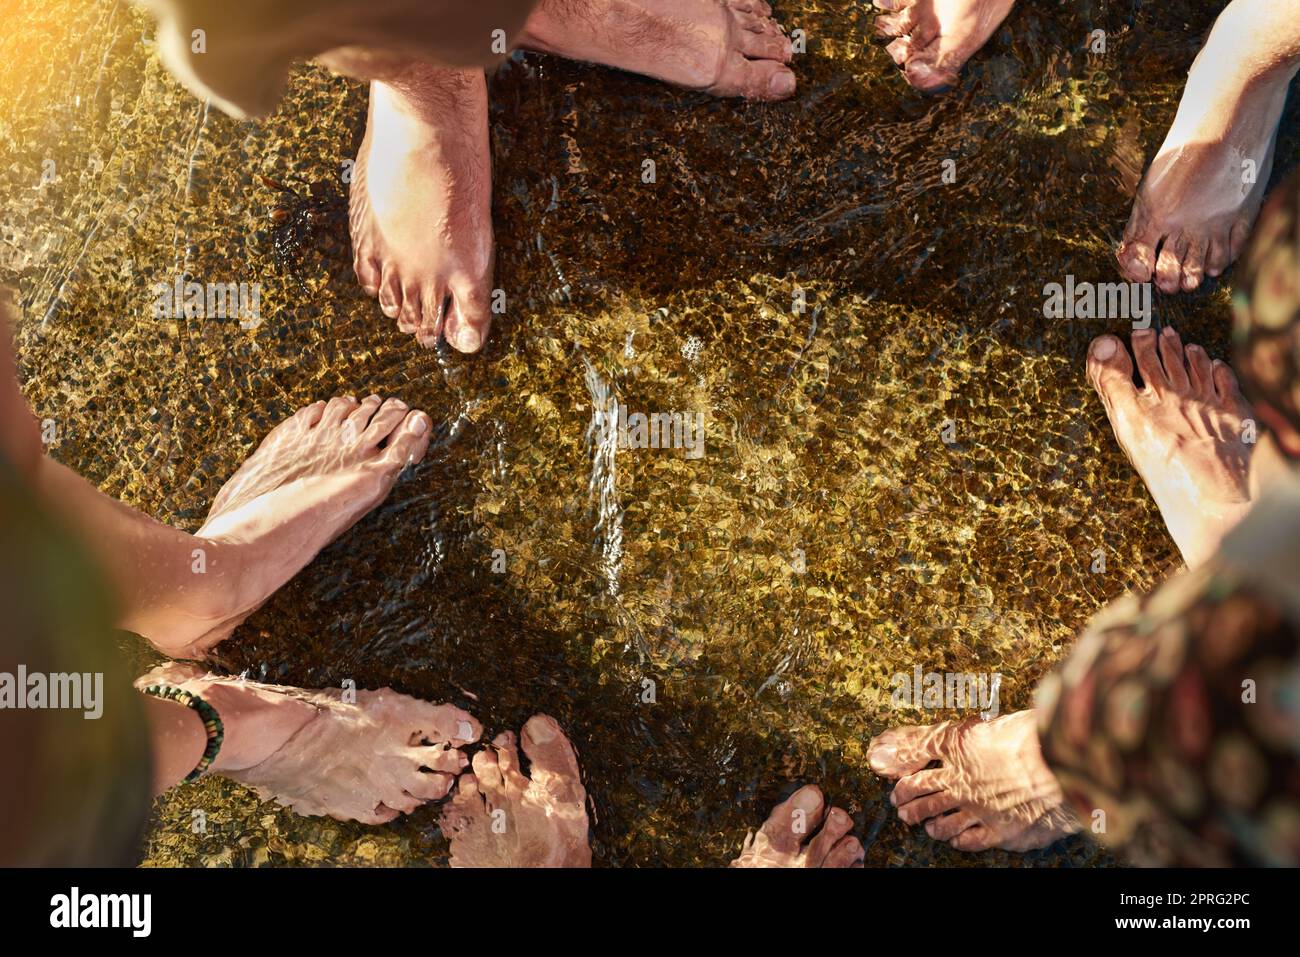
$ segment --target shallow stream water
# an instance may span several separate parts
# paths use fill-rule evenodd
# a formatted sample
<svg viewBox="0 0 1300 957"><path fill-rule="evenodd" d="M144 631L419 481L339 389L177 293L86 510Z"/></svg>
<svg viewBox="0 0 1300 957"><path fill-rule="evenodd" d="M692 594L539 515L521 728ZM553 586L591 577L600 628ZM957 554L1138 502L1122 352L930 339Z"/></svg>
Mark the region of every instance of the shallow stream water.
<svg viewBox="0 0 1300 957"><path fill-rule="evenodd" d="M221 483L272 426L301 405L332 394L397 394L432 414L438 438L389 499L258 612L221 648L220 666L266 680L310 686L381 686L469 707L493 734L545 709L576 741L592 801L597 865L724 864L779 799L810 780L855 816L870 865L1110 863L1083 838L1035 854L962 856L897 821L863 751L882 728L959 715L891 707L892 675L922 670L1001 674L1001 711L1020 708L1087 618L1110 597L1157 583L1178 561L1151 500L1116 445L1082 371L1089 339L1126 323L1042 318L1045 282L1118 280L1112 258L1139 175L1171 122L1184 76L1218 5L1121 0L1021 5L948 96L928 99L907 88L872 35L866 3L781 0L776 13L808 37L797 100L777 105L726 103L615 71L521 53L491 79L497 281L509 304L480 357L420 349L359 290L350 267L342 174L364 132L365 86L310 65L297 69L282 108L265 124L236 122L189 96L158 64L147 18L107 0L0 0L0 277L17 285L25 312L17 334L25 393L39 416L59 423L55 456L112 494L164 521L195 530ZM441 864L447 852L431 808L381 828L297 817L224 780L209 779L159 800L144 855L147 865ZM610 397L634 411L704 411L706 453L603 447L589 426ZM262 323L152 318L152 285L184 273L201 280L261 283ZM1228 284L1187 297L1155 296L1157 319L1226 356ZM270 217L284 198L263 176L317 197L316 227L293 241ZM1278 167L1297 157L1296 107L1285 120ZM1094 29L1108 35L1104 56L1085 47Z"/></svg>

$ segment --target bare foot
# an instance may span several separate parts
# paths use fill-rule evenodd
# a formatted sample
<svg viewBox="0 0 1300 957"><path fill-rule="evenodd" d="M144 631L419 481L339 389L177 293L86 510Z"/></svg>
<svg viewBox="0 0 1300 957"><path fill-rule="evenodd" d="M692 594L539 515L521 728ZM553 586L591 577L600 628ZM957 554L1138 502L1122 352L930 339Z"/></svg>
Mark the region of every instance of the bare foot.
<svg viewBox="0 0 1300 957"><path fill-rule="evenodd" d="M366 131L353 174L349 206L355 271L364 291L378 298L384 313L426 347L434 346L440 335L462 352L477 351L488 335L494 251L491 215L491 172L486 81L482 70L454 71L414 64L387 82L372 82Z"/></svg>
<svg viewBox="0 0 1300 957"><path fill-rule="evenodd" d="M1251 507L1250 460L1254 449L1250 407L1242 395L1235 375L1223 361L1211 360L1202 347L1192 344L1185 349L1172 327L1160 333L1143 329L1132 334L1133 351L1145 385L1139 392L1133 380L1134 365L1124 345L1114 336L1101 336L1091 344L1088 362L1088 376L1102 399L1120 445L1151 492L1168 529L1188 566L1200 565L1215 552L1224 535L1234 527Z"/></svg>
<svg viewBox="0 0 1300 957"><path fill-rule="evenodd" d="M321 815L373 824L386 823L428 801L443 799L468 760L460 748L478 739L482 728L469 713L450 705L435 705L386 689L355 692L355 703L345 702L342 690L309 691L211 675L192 665L170 662L139 678L136 687L164 684L190 691L214 706L224 725L224 742L210 771L254 788L264 800L273 800L303 815Z"/></svg>
<svg viewBox="0 0 1300 957"><path fill-rule="evenodd" d="M523 47L578 60L593 62L660 79L672 84L725 97L739 96L763 100L781 100L794 94L797 79L786 65L792 56L791 44L771 15L771 7L763 0L542 0L527 21L518 42Z"/></svg>
<svg viewBox="0 0 1300 957"><path fill-rule="evenodd" d="M759 831L748 834L740 855L730 866L748 868L773 867L798 868L863 868L864 851L858 839L850 834L853 823L849 813L835 806L825 813L825 800L817 785L808 785L801 788L774 809Z"/></svg>
<svg viewBox="0 0 1300 957"><path fill-rule="evenodd" d="M473 758L473 773L460 776L455 795L443 809L440 825L451 844L451 867L590 867L586 798L575 751L553 718L539 714L529 719L522 731L523 751L530 764L530 778L522 774L514 732L504 732Z"/></svg>
<svg viewBox="0 0 1300 957"><path fill-rule="evenodd" d="M279 588L310 562L320 550L386 498L405 465L422 460L429 442L429 418L422 412L409 410L400 400L370 396L359 403L352 397L338 397L302 408L274 429L221 489L197 538L234 557L239 571L233 575L207 574L205 555L195 555L194 574L211 583L207 593L194 595L201 608L179 607L150 611L151 622L139 629L163 652L174 657L200 658Z"/></svg>
<svg viewBox="0 0 1300 957"><path fill-rule="evenodd" d="M1273 164L1276 137L1289 86L1300 62L1300 0L1235 0L1221 13L1205 46L1194 63L1172 127L1143 180L1117 257L1123 274L1132 281L1154 281L1167 293L1198 288L1205 275L1218 276L1241 254L1259 211Z"/></svg>
<svg viewBox="0 0 1300 957"><path fill-rule="evenodd" d="M924 92L939 92L958 83L960 73L967 61L985 44L1011 11L1016 0L873 0L876 7L889 13L878 18L876 24L877 36L897 38L886 47L895 63L902 68L908 84Z"/></svg>
<svg viewBox="0 0 1300 957"><path fill-rule="evenodd" d="M1044 847L1080 829L1071 812L1063 806L1064 794L1041 755L1034 711L1023 711L985 722L977 718L931 726L893 728L871 740L867 757L875 772L898 781L890 798L903 822L913 825L926 821L926 831L933 839L945 841L958 850L981 851L995 847L1018 852ZM926 770L932 761L942 762L940 767Z"/></svg>

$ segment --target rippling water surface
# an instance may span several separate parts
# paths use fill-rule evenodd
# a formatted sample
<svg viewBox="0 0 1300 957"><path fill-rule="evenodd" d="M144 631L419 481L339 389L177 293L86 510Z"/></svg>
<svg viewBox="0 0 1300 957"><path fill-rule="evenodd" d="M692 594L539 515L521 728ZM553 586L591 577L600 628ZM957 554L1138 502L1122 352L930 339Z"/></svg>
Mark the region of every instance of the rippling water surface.
<svg viewBox="0 0 1300 957"><path fill-rule="evenodd" d="M870 864L1100 864L1108 860L1080 838L1041 854L961 856L898 822L863 756L868 738L890 724L954 716L890 708L891 675L914 670L1002 673L1002 710L1018 709L1096 607L1125 589L1148 588L1176 564L1176 553L1082 374L1087 341L1124 323L1044 320L1042 285L1059 280L1115 281L1112 257L1140 173L1171 121L1183 78L1217 5L1104 0L1022 5L947 98L927 99L908 89L872 36L869 4L806 0L776 3L785 25L807 32L798 100L778 105L724 103L610 70L519 54L491 80L498 277L510 307L481 357L418 350L355 286L345 231L331 228L347 201L341 173L363 134L365 87L308 65L297 70L283 107L264 125L235 122L190 97L158 65L146 19L110 2L0 0L0 271L19 288L26 315L17 334L26 393L38 414L66 424L55 456L126 502L185 529L196 529L218 487L267 430L301 404L337 393L395 393L431 412L439 438L386 504L329 549L223 645L220 665L268 680L319 687L351 680L469 706L493 734L543 709L557 716L578 745L592 802L598 865L723 864L781 796L813 780L856 816ZM147 848L147 864L444 863L447 851L430 808L381 829L298 817L212 778L159 800ZM185 272L200 280L261 282L263 322L152 319L152 285ZM590 430L594 413L614 400L635 411L703 410L707 452L612 449ZM1226 355L1227 286L1187 297L1156 297L1157 318ZM262 177L316 192L316 224L294 256L277 255L271 211L283 199ZM1282 168L1297 156L1293 107L1278 152ZM1092 29L1109 35L1104 57L1084 48ZM190 833L194 808L207 812L207 834ZM655 161L656 183L642 183L643 160Z"/></svg>

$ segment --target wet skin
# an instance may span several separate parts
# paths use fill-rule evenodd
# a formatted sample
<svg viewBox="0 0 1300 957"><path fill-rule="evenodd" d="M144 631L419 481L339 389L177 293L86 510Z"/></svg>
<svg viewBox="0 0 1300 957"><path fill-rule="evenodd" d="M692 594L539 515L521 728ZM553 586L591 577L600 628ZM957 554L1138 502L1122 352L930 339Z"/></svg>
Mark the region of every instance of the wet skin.
<svg viewBox="0 0 1300 957"><path fill-rule="evenodd" d="M1123 240L1116 254L1122 273L1132 281L1154 281L1165 293L1196 290L1207 277L1218 277L1242 253L1259 212L1273 165L1276 137L1289 86L1300 65L1300 0L1235 0L1222 12L1205 46L1194 63L1173 124L1142 181Z"/></svg>

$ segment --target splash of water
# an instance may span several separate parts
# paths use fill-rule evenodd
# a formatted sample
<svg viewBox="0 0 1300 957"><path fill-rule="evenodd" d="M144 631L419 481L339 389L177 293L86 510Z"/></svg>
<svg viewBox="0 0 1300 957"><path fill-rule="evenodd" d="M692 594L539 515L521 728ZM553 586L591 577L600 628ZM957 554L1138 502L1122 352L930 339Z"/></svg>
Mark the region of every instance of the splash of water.
<svg viewBox="0 0 1300 957"><path fill-rule="evenodd" d="M592 416L585 435L585 442L592 451L593 462L589 483L589 498L597 501L596 520L593 530L602 544L602 571L606 581L608 593L613 597L618 596L622 554L622 521L624 511L617 500L617 430L608 427L611 413L617 409L617 399L609 385L584 354L584 379L592 400Z"/></svg>

